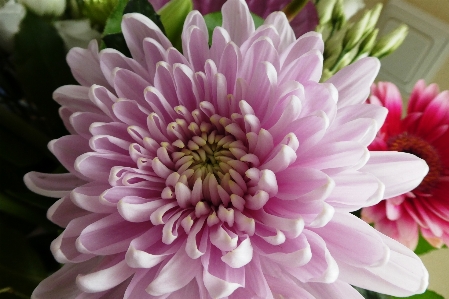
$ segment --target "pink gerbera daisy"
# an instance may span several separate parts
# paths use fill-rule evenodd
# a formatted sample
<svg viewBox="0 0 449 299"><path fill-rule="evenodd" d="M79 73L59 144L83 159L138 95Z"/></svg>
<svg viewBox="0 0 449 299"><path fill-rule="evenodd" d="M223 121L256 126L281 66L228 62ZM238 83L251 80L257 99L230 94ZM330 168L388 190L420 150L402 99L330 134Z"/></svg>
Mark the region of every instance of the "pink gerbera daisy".
<svg viewBox="0 0 449 299"><path fill-rule="evenodd" d="M64 86L55 91L53 98L62 105L60 114L71 135L52 141L49 148L70 173L64 174L29 173L25 178L28 187L38 193L60 198L48 211L48 217L66 230L52 243L51 249L56 259L65 265L39 285L31 297L35 299L90 298L174 299L249 298L362 298L351 284L400 297L425 291L429 276L419 258L403 245L380 233L350 212L411 190L421 182L428 169L425 162L411 154L391 152L370 152L366 149L383 123L387 112L385 108L364 103L379 68L378 59L366 58L340 71L326 83L321 83L323 41L319 34L312 32L296 39L284 13L271 13L257 31L244 0L230 0L223 5L223 27L215 28L210 49L207 29L201 13L194 11L187 16L183 32L183 54L177 51L152 21L139 14L124 15L122 28L132 59L110 48L98 52L94 41L87 50L76 48L68 54L68 63L81 86Z"/></svg>
<svg viewBox="0 0 449 299"><path fill-rule="evenodd" d="M419 186L410 192L393 197L381 202L375 206L363 209L362 216L366 221L374 223L376 228L412 249L416 248L420 229L424 238L433 246L440 247L444 244L449 244L449 159L449 130L449 90L440 93L437 84L431 84L427 88L424 81L420 80L416 84L410 98L406 117L402 119L402 99L399 91L393 83L381 82L372 86L372 94L368 102L388 108L389 113L385 123L369 148L374 151L383 151L387 150L411 153L425 160L430 168L429 172Z"/></svg>

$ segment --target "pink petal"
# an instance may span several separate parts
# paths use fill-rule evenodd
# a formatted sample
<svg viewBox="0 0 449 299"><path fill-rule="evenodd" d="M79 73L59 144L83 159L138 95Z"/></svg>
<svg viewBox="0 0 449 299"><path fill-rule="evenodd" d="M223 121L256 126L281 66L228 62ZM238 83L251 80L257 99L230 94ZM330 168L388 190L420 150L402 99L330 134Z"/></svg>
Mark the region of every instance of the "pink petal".
<svg viewBox="0 0 449 299"><path fill-rule="evenodd" d="M380 66L379 62L376 58L368 57L359 60L342 69L325 82L334 84L339 92L339 96L338 107L340 108L351 105L360 104L366 100L370 91L370 87L378 73Z"/></svg>
<svg viewBox="0 0 449 299"><path fill-rule="evenodd" d="M230 0L225 3L222 7L223 21L223 28L229 33L231 40L239 46L254 32L255 28L253 20L251 16L247 5L244 1L240 0Z"/></svg>
<svg viewBox="0 0 449 299"><path fill-rule="evenodd" d="M361 168L360 171L370 173L376 176L385 186L384 198L390 198L407 192L412 190L419 185L428 171L428 167L425 161L411 154L399 152L378 152L370 152L371 157L364 167ZM405 173L409 174L406 176L402 175Z"/></svg>

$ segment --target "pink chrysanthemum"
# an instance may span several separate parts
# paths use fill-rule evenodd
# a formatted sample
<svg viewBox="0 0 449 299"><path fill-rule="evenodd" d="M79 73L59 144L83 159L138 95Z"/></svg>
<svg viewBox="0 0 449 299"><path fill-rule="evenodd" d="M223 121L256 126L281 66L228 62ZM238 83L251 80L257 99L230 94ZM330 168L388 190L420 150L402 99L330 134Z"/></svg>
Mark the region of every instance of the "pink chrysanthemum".
<svg viewBox="0 0 449 299"><path fill-rule="evenodd" d="M245 299L250 298L362 298L352 285L400 296L405 296L424 291L427 285L428 275L420 259L406 247L380 233L349 212L414 189L429 170L423 160L406 153L367 151L386 115L386 108L364 103L379 66L378 59L364 59L340 71L326 83L321 84L323 42L319 34L312 32L296 39L284 13L274 12L257 31L244 0L231 0L223 5L223 27L214 28L212 47L208 47L208 32L201 14L193 11L186 19L183 34L183 54L179 53L151 21L140 14L124 15L122 29L133 58L128 58L114 50L106 49L98 53L95 42L86 50L78 48L69 52L68 61L74 75L82 86L64 86L55 91L53 98L62 105L61 116L71 134L51 142L49 148L70 173L64 174L29 173L24 179L31 190L48 196L61 197L48 212L49 219L66 229L52 244L51 249L56 259L66 265L39 285L32 295L34 299L95 298Z"/></svg>
<svg viewBox="0 0 449 299"><path fill-rule="evenodd" d="M308 1L299 14L292 19L290 23L296 36L298 37L306 33L315 29L319 22L318 14L314 4L310 1ZM247 4L249 7L250 11L263 18L265 18L272 12L281 10L291 2L291 0L265 0L263 3L259 0L246 0ZM204 15L213 12L219 11L226 0L193 0L193 4L194 8ZM149 1L157 11L171 0L149 0Z"/></svg>
<svg viewBox="0 0 449 299"><path fill-rule="evenodd" d="M411 153L425 160L429 167L429 172L419 186L412 191L388 199L372 207L363 209L362 216L366 221L374 223L376 228L412 249L416 248L420 229L424 238L435 247L440 247L444 244L449 245L449 159L449 130L449 91L439 92L438 86L433 84L426 87L425 81L421 80L416 83L410 98L406 117L401 120L402 108L402 101L400 92L394 84L386 82L381 82L372 86L372 95L368 102L388 108L389 113L385 123L369 149L375 151L397 151Z"/></svg>

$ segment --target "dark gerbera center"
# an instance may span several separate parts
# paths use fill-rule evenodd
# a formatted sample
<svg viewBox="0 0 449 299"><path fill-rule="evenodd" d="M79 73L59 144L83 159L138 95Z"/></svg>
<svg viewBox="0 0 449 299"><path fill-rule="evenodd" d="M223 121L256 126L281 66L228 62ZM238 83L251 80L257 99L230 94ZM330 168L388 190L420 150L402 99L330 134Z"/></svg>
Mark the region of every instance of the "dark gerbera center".
<svg viewBox="0 0 449 299"><path fill-rule="evenodd" d="M392 138L388 142L388 146L389 150L409 153L415 155L424 160L425 160L429 167L429 172L419 186L414 190L422 192L427 192L436 185L441 174L443 169L438 153L432 145L426 141L419 137L410 134L406 132Z"/></svg>

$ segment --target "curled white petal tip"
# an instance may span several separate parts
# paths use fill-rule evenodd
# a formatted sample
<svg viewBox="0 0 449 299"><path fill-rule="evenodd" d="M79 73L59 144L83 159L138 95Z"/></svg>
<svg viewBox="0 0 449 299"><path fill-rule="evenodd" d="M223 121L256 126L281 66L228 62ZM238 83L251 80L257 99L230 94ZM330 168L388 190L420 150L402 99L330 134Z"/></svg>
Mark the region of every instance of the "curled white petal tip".
<svg viewBox="0 0 449 299"><path fill-rule="evenodd" d="M251 242L249 238L247 238L235 249L222 256L221 260L231 267L232 268L240 268L244 266L249 263L252 259L253 255L253 248L251 244Z"/></svg>

